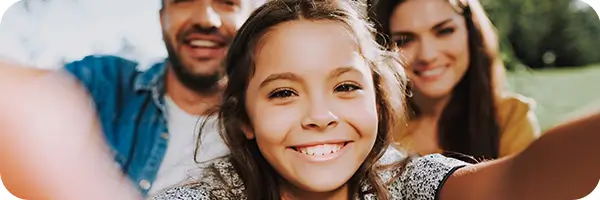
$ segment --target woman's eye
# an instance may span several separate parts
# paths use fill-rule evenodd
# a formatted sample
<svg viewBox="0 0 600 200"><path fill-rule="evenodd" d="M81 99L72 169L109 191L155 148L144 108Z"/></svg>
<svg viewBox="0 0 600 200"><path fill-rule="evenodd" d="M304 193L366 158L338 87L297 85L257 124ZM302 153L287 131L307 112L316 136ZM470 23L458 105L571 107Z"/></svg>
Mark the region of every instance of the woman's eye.
<svg viewBox="0 0 600 200"><path fill-rule="evenodd" d="M442 36L449 35L453 33L454 33L455 29L453 28L446 28L441 30L437 33Z"/></svg>
<svg viewBox="0 0 600 200"><path fill-rule="evenodd" d="M294 96L297 96L297 94L294 90L285 88L281 89L277 89L269 93L268 97L269 99L280 98L286 98Z"/></svg>
<svg viewBox="0 0 600 200"><path fill-rule="evenodd" d="M347 83L345 83L340 85L335 88L335 92L351 92L353 91L362 89L361 87L355 84Z"/></svg>
<svg viewBox="0 0 600 200"><path fill-rule="evenodd" d="M411 43L414 39L414 37L408 36L402 36L400 37L395 39L395 41L394 41L398 47L402 47L406 46Z"/></svg>

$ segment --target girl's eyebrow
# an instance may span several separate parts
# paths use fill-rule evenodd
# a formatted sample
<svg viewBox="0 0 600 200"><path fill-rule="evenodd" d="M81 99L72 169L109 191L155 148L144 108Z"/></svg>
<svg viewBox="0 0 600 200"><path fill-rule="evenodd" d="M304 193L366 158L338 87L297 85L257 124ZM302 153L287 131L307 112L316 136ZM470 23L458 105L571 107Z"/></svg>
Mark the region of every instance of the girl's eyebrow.
<svg viewBox="0 0 600 200"><path fill-rule="evenodd" d="M343 66L335 69L331 70L328 77L329 79L338 77L344 74L352 72L357 73L361 73L355 67L351 66Z"/></svg>
<svg viewBox="0 0 600 200"><path fill-rule="evenodd" d="M286 80L294 82L303 82L302 78L296 74L289 72L283 72L285 73L280 73L272 74L268 76L260 83L259 88L265 87L267 85L272 82L279 80ZM344 67L339 67L334 69L329 72L328 79L336 78L343 75L347 73L356 73L360 74L359 70L352 66L342 66Z"/></svg>
<svg viewBox="0 0 600 200"><path fill-rule="evenodd" d="M281 80L286 80L294 82L302 82L303 80L301 77L293 73L289 72L283 72L285 73L280 73L272 74L268 76L263 80L259 86L259 88L261 88L265 86L274 81ZM329 72L328 78L330 79L335 78L347 73L359 73L359 70L352 66L342 66L344 67L339 67L334 69Z"/></svg>
<svg viewBox="0 0 600 200"><path fill-rule="evenodd" d="M272 74L266 77L261 83L259 87L260 88L264 87L265 86L274 81L279 80L287 80L297 82L301 82L302 80L299 76L293 73L289 72L283 72L285 73L280 73Z"/></svg>

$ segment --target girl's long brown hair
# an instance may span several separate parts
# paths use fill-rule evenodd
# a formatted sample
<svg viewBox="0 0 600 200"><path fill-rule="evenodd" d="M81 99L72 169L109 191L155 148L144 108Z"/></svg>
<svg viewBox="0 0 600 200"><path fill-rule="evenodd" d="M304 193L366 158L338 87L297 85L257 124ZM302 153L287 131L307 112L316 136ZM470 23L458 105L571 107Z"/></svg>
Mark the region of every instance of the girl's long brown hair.
<svg viewBox="0 0 600 200"><path fill-rule="evenodd" d="M498 55L498 46L497 37L492 24L486 16L485 12L479 2L475 0L445 0L453 6L457 12L465 18L468 35L468 41L470 57L469 65L466 73L453 90L452 98L446 106L438 123L438 141L442 149L448 152L453 152L470 155L478 159L493 159L499 157L499 139L500 129L497 118L496 102L504 88L505 74L502 62ZM376 38L379 44L389 47L395 46L390 39L390 19L394 10L406 0L370 0L372 6L369 13L376 22L376 28L380 34ZM409 107L414 112L411 117L419 117L419 111L409 98Z"/></svg>
<svg viewBox="0 0 600 200"><path fill-rule="evenodd" d="M228 84L224 92L223 101L218 111L221 129L220 134L231 151L229 158L243 182L248 200L280 200L282 195L279 186L283 180L264 158L258 148L255 140L248 140L241 128L250 125L250 120L247 114L245 104L246 91L250 78L254 75L256 47L269 38L265 35L274 27L285 22L297 20L307 20L311 21L326 20L337 22L343 25L354 38L360 52L370 65L374 82L379 119L377 136L374 147L362 165L348 182L350 198L362 196L366 193L372 193L382 200L388 200L386 187L376 172L380 167L376 163L388 147L391 141L390 133L396 126L404 121L404 109L406 76L393 54L386 53L374 40L374 31L363 14L366 7L356 2L333 0L272 0L254 11L246 22L239 30L230 47L226 61L226 70L228 77ZM359 186L366 181L372 186L369 190L363 191ZM399 166L407 162L399 162Z"/></svg>

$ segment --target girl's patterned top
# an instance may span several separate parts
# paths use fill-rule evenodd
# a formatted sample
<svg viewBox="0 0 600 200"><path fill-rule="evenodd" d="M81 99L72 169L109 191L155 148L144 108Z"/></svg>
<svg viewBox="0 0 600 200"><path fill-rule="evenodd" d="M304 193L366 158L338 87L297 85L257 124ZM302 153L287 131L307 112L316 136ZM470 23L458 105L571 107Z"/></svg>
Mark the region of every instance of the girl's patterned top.
<svg viewBox="0 0 600 200"><path fill-rule="evenodd" d="M466 165L466 163L437 154L434 154L416 158L408 162L403 171L397 169L381 170L380 176L384 182L388 182L392 177L398 177L387 186L391 199L407 199L416 200L437 199L438 193L440 188L448 177L457 169ZM228 158L221 158L210 162L209 165L213 170L205 170L201 179L191 184L175 187L161 192L152 198L154 200L246 200L243 183ZM402 161L406 156L394 148L389 148L379 162L378 164L387 165ZM375 195L369 194L364 199L375 200ZM365 183L362 188L369 188L368 183ZM400 176L395 176L400 172Z"/></svg>

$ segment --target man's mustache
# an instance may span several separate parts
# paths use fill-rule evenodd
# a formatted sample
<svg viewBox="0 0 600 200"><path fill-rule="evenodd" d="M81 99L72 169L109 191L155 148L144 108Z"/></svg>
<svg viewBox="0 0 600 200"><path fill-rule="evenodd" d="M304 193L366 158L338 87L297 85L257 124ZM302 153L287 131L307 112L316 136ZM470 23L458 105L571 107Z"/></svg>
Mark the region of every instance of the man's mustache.
<svg viewBox="0 0 600 200"><path fill-rule="evenodd" d="M177 35L177 41L181 42L185 42L190 35L197 34L206 35L210 35L215 37L219 37L223 41L229 42L229 40L220 32L218 28L214 27L209 28L203 27L199 25L194 25L186 29L178 34Z"/></svg>

